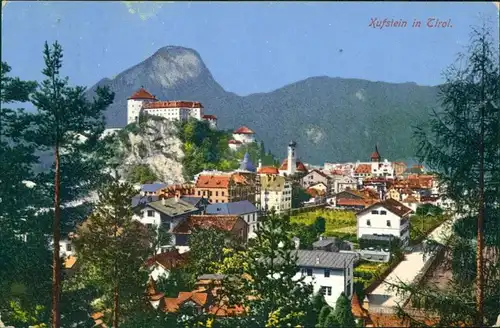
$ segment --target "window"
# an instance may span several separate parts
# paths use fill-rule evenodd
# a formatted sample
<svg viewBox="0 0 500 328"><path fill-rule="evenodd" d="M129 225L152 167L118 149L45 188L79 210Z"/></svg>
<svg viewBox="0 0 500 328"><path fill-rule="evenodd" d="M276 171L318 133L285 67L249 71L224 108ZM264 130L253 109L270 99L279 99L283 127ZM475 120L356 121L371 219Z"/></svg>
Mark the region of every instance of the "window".
<svg viewBox="0 0 500 328"><path fill-rule="evenodd" d="M215 195L218 196L218 191L217 192L216 190Z"/></svg>
<svg viewBox="0 0 500 328"><path fill-rule="evenodd" d="M154 211L152 210L148 210L147 212L147 216L150 217L154 217Z"/></svg>
<svg viewBox="0 0 500 328"><path fill-rule="evenodd" d="M389 220L387 220L386 223L388 227L391 227L391 221Z"/></svg>
<svg viewBox="0 0 500 328"><path fill-rule="evenodd" d="M71 250L72 252L72 245L69 243L67 243L66 246L66 251L70 252Z"/></svg>
<svg viewBox="0 0 500 328"><path fill-rule="evenodd" d="M222 191L221 194L221 196L224 196L224 191Z"/></svg>
<svg viewBox="0 0 500 328"><path fill-rule="evenodd" d="M209 195L212 196L213 194L213 192L211 191L209 191Z"/></svg>
<svg viewBox="0 0 500 328"><path fill-rule="evenodd" d="M320 289L322 294L326 296L331 296L332 294L332 287L322 286L321 285L321 289Z"/></svg>
<svg viewBox="0 0 500 328"><path fill-rule="evenodd" d="M324 277L330 277L330 270L329 269L325 269L324 272Z"/></svg>
<svg viewBox="0 0 500 328"><path fill-rule="evenodd" d="M350 274L350 269L351 268L347 267L347 276L351 275Z"/></svg>
<svg viewBox="0 0 500 328"><path fill-rule="evenodd" d="M307 276L312 276L313 271L312 268L308 268L307 271Z"/></svg>
<svg viewBox="0 0 500 328"><path fill-rule="evenodd" d="M371 226L371 221L368 219L366 222L367 226Z"/></svg>
<svg viewBox="0 0 500 328"><path fill-rule="evenodd" d="M387 215L387 212L383 210L379 212L381 213L379 214L383 215Z"/></svg>
<svg viewBox="0 0 500 328"><path fill-rule="evenodd" d="M347 297L350 297L351 293L351 282L350 282L346 285L346 289L345 293Z"/></svg>
<svg viewBox="0 0 500 328"><path fill-rule="evenodd" d="M376 215L380 213L376 210L374 210L370 212L372 213L370 214L375 214Z"/></svg>
<svg viewBox="0 0 500 328"><path fill-rule="evenodd" d="M201 191L199 191L197 192L198 196L201 196Z"/></svg>

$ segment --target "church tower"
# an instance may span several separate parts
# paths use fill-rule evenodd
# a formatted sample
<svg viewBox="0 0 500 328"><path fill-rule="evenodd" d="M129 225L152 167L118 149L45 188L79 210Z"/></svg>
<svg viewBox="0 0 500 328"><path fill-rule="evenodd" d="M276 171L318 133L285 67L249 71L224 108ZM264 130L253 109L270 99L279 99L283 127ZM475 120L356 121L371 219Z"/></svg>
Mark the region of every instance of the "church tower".
<svg viewBox="0 0 500 328"><path fill-rule="evenodd" d="M379 167L379 162L381 162L381 158L380 154L378 150L378 145L375 145L375 150L371 155L371 168L372 174L378 173L377 172L377 171Z"/></svg>
<svg viewBox="0 0 500 328"><path fill-rule="evenodd" d="M142 87L131 96L127 100L127 124L129 124L137 122L141 111L145 103L153 102L158 100L151 94L147 91Z"/></svg>
<svg viewBox="0 0 500 328"><path fill-rule="evenodd" d="M295 141L290 141L288 148L287 168L287 172L286 172L288 176L295 174L296 170L297 161L296 150L296 145L297 145Z"/></svg>

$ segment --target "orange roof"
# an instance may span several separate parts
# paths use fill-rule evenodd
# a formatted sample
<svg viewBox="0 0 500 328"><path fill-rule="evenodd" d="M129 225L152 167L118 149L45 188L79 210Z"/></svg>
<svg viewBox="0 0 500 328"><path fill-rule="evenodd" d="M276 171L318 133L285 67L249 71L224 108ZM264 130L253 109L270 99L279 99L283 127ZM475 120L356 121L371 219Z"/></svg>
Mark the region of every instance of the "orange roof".
<svg viewBox="0 0 500 328"><path fill-rule="evenodd" d="M231 177L234 183L235 182L237 184L244 184L244 185L248 184L248 180L242 175L240 174L233 174Z"/></svg>
<svg viewBox="0 0 500 328"><path fill-rule="evenodd" d="M405 198L404 202L407 203L418 203L418 200L413 196L407 196L409 197Z"/></svg>
<svg viewBox="0 0 500 328"><path fill-rule="evenodd" d="M67 269L72 269L75 264L77 260L77 257L75 256L68 256L64 262L64 268Z"/></svg>
<svg viewBox="0 0 500 328"><path fill-rule="evenodd" d="M362 206L366 207L374 203L375 202L371 200L361 199L355 199L341 198L336 201L336 204L339 206Z"/></svg>
<svg viewBox="0 0 500 328"><path fill-rule="evenodd" d="M300 161L296 161L296 171L303 172L307 172L307 169L304 164ZM286 159L284 159L279 169L279 170L283 170L283 171L288 169L288 160Z"/></svg>
<svg viewBox="0 0 500 328"><path fill-rule="evenodd" d="M146 262L146 266L150 267L156 263L160 264L165 269L169 270L173 268L178 267L185 263L187 260L187 253L181 253L176 249L172 250L158 254L150 258Z"/></svg>
<svg viewBox="0 0 500 328"><path fill-rule="evenodd" d="M369 164L361 164L355 169L355 173L360 174L372 173L371 172L371 165Z"/></svg>
<svg viewBox="0 0 500 328"><path fill-rule="evenodd" d="M279 174L279 172L277 168L270 166L264 166L266 167L262 167L257 170L257 173L264 174Z"/></svg>
<svg viewBox="0 0 500 328"><path fill-rule="evenodd" d="M237 144L242 144L242 142L237 140L230 140L229 139L228 144L236 144L239 145Z"/></svg>
<svg viewBox="0 0 500 328"><path fill-rule="evenodd" d="M180 292L177 298L164 298L164 303L163 310L166 312L176 312L182 304L188 301L192 301L200 306L205 306L209 295L205 292L193 291L191 292Z"/></svg>
<svg viewBox="0 0 500 328"><path fill-rule="evenodd" d="M241 219L239 216L233 215L192 215L180 223L173 229L172 233L185 234L190 234L193 230L198 228L205 229L211 228L224 231L232 231L238 220Z"/></svg>
<svg viewBox="0 0 500 328"><path fill-rule="evenodd" d="M254 134L254 132L252 130L245 126L243 126L237 129L232 133L236 134Z"/></svg>
<svg viewBox="0 0 500 328"><path fill-rule="evenodd" d="M231 177L229 176L206 175L205 175L199 175L198 180L197 179L195 188L228 188L229 186Z"/></svg>
<svg viewBox="0 0 500 328"><path fill-rule="evenodd" d="M373 207L376 206L382 206L386 209L395 214L401 217L408 214L412 212L412 209L409 208L405 206L401 203L393 199L389 198L385 200L374 204L360 212L358 214L368 211Z"/></svg>
<svg viewBox="0 0 500 328"><path fill-rule="evenodd" d="M137 91L132 95L132 96L127 99L131 100L156 100L156 98L150 93L143 88L142 87Z"/></svg>
<svg viewBox="0 0 500 328"><path fill-rule="evenodd" d="M217 117L215 115L211 115L207 114L208 115L203 115L203 119L212 120L217 120Z"/></svg>
<svg viewBox="0 0 500 328"><path fill-rule="evenodd" d="M204 108L202 104L200 102L190 101L158 101L150 103L144 105L143 108L146 109L169 108Z"/></svg>

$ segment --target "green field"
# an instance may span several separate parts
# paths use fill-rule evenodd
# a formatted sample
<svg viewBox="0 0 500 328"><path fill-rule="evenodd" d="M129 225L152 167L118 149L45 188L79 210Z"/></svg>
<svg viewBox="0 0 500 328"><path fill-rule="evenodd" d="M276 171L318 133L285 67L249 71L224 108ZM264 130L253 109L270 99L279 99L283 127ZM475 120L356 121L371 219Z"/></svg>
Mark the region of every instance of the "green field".
<svg viewBox="0 0 500 328"><path fill-rule="evenodd" d="M430 233L432 229L439 225L445 221L449 218L447 215L426 216L422 215L415 215L410 218L410 223L411 227L410 234L410 240L417 241Z"/></svg>
<svg viewBox="0 0 500 328"><path fill-rule="evenodd" d="M356 220L355 213L350 211L328 210L322 209L309 212L301 213L293 215L290 218L292 223L299 223L307 225L312 225L317 217L323 217L326 222L325 235L327 236L346 237L355 238L356 234Z"/></svg>

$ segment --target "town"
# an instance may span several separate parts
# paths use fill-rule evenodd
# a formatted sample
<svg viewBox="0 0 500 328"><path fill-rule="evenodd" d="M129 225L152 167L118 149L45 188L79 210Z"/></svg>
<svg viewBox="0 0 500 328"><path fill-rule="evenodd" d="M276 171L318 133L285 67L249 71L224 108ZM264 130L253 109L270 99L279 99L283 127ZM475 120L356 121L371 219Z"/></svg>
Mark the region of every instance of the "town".
<svg viewBox="0 0 500 328"><path fill-rule="evenodd" d="M461 13L442 3L424 16L443 28L417 29L420 20L389 4L381 12L370 10L351 18L357 9L346 3L221 4L168 2L168 12L157 2L48 3L2 1L2 37L0 138L0 328L60 328L253 328L470 327L500 327L500 212L499 189L500 173L498 32L486 25L470 28L469 47L461 49L465 26L493 9L489 2L483 12L465 3ZM375 45L391 51L373 51ZM141 6L155 9L146 13Z"/></svg>

